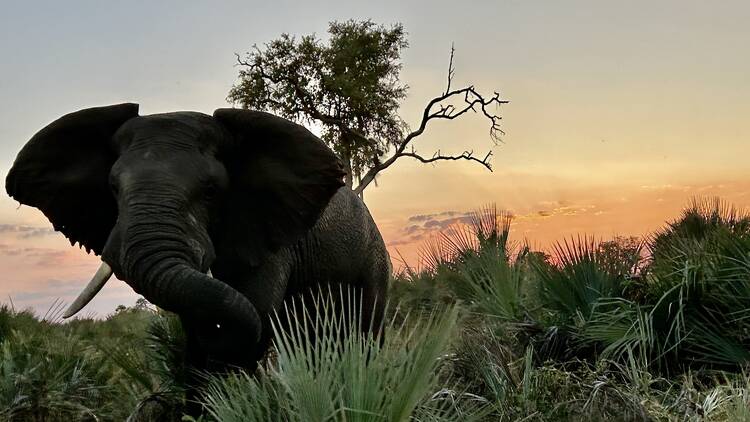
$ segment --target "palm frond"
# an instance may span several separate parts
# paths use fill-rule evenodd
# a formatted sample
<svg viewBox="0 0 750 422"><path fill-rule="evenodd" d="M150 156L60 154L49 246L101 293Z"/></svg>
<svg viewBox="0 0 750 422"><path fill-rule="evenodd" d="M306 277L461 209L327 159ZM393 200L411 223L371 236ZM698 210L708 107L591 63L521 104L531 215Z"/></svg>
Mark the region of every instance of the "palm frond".
<svg viewBox="0 0 750 422"><path fill-rule="evenodd" d="M457 309L453 307L413 323L390 321L383 329L389 335L382 339L377 329L373 333L360 331L358 323L350 323L362 318L357 295L350 292L319 295L310 303L294 301L284 311L285 315L274 324L275 342L278 352L278 366L261 375L259 380L240 375L223 380L215 378L204 398L205 405L214 416L222 420L272 420L276 418L294 421L322 420L343 421L378 421L382 420L407 421L416 413L421 420L445 420L452 410L439 395L434 395L437 378L436 368L451 336L457 320ZM255 393L241 400L236 392L243 390ZM348 303L345 315L337 311L342 301ZM277 414L270 415L271 404L279 406ZM287 329L282 320L293 321ZM250 404L247 400L257 400L259 404Z"/></svg>

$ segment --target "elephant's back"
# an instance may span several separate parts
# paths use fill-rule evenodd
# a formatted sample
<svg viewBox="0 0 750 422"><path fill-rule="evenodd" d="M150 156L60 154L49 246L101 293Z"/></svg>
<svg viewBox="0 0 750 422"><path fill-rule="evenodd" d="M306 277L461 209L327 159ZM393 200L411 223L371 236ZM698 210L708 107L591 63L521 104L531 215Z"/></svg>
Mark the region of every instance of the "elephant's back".
<svg viewBox="0 0 750 422"><path fill-rule="evenodd" d="M374 252L372 248L385 250L385 246L381 235L368 209L362 200L350 189L342 186L333 196L313 229L313 233L319 238L322 247L329 248L339 246L346 247L347 254L366 255ZM359 255L358 259L363 258Z"/></svg>
<svg viewBox="0 0 750 422"><path fill-rule="evenodd" d="M383 239L368 209L361 199L349 187L342 187L334 195L307 237L302 248L305 255L305 263L316 270L318 282L330 282L360 285L364 278L370 278L365 283L387 283L387 274L381 282L382 273L389 273L390 261Z"/></svg>

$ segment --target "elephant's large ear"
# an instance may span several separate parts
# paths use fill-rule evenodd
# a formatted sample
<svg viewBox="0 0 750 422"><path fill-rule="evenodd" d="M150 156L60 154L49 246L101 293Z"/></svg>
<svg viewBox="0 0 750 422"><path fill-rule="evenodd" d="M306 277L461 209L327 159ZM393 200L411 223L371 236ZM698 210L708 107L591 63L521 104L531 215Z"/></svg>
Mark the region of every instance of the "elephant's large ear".
<svg viewBox="0 0 750 422"><path fill-rule="evenodd" d="M256 265L267 253L294 242L313 226L335 192L343 185L344 170L340 160L322 141L302 126L268 113L239 109L217 109L213 115L233 136L233 140L223 154L222 158L229 172L231 187L223 226L219 235L233 250Z"/></svg>
<svg viewBox="0 0 750 422"><path fill-rule="evenodd" d="M138 115L138 104L121 104L110 106L86 109L65 115L36 133L19 153L6 179L6 189L9 195L22 203L39 208L51 222L56 230L61 231L73 243L78 242L88 251L92 250L99 255L117 218L117 204L109 189L108 180L110 169L116 158L110 141L112 136L123 123Z"/></svg>

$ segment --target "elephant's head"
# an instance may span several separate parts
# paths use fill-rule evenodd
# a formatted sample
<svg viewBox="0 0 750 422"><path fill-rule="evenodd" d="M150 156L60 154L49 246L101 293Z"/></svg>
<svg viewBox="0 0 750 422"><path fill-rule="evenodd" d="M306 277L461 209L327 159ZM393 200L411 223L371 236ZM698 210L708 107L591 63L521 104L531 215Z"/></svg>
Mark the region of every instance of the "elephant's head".
<svg viewBox="0 0 750 422"><path fill-rule="evenodd" d="M225 324L253 331L257 340L261 330L260 316L250 301L227 283L206 274L216 260L255 266L268 254L297 240L313 225L337 189L343 185L341 163L323 143L303 127L266 113L234 109L219 109L212 116L191 112L184 112L139 116L137 104L123 104L77 111L54 121L35 135L20 152L6 179L6 191L19 202L39 208L68 239L102 256L103 266L66 315L70 316L84 306L112 273L129 284L135 291L162 308L214 324Z"/></svg>

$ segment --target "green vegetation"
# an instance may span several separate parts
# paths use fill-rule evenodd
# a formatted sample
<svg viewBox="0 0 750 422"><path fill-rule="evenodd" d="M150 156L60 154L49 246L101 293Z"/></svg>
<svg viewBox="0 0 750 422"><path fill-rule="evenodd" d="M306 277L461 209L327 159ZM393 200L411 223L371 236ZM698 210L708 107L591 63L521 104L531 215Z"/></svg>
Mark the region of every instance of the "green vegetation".
<svg viewBox="0 0 750 422"><path fill-rule="evenodd" d="M511 217L498 214L491 208L475 212L468 227L450 230L426 245L423 255L428 266L420 271L407 270L395 292L412 306L428 307L438 303L458 301L469 316L454 347L453 372L464 375L464 388L488 400L495 409L490 420L603 420L748 420L748 364L750 360L750 289L750 217L719 201L695 201L673 222L644 242L623 237L601 243L586 237L559 242L549 256L508 242Z"/></svg>
<svg viewBox="0 0 750 422"><path fill-rule="evenodd" d="M62 325L56 316L60 312L51 312L40 320L27 311L19 312L8 306L0 307L0 420L21 421L69 421L124 420L143 398L166 391L161 388L171 385L173 377L165 377L161 364L169 355L167 348L169 343L160 335L159 328L173 317L157 313L141 305L119 311L105 320L78 319ZM142 367L140 372L132 370L136 363Z"/></svg>
<svg viewBox="0 0 750 422"><path fill-rule="evenodd" d="M451 228L423 247L424 268L407 268L394 279L384 338L350 331L360 313L353 311L345 317L334 313L330 295L320 297L314 314L306 310L306 321L287 332L276 330L276 348L255 375L209 376L200 397L207 411L202 420L249 421L448 421L452 420L529 421L593 420L750 421L750 218L720 201L694 201L681 216L644 241L625 237L603 242L584 237L560 242L548 255L509 241L512 217L489 208L475 212L469 225ZM7 306L0 308L0 420L38 421L73 420L123 420L136 408L160 404L173 410L176 420L183 400L182 335L175 317L140 304L134 308L121 308L105 320L80 319L62 325L53 315L40 319ZM358 308L345 291L342 298Z"/></svg>

